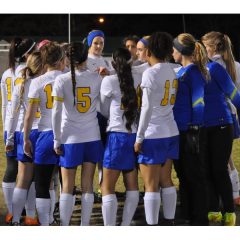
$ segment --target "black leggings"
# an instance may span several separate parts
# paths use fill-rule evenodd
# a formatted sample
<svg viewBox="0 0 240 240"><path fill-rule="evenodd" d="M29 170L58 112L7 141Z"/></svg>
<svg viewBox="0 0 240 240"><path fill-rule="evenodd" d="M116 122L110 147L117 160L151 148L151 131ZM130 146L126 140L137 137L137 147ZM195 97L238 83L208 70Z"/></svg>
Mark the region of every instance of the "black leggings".
<svg viewBox="0 0 240 240"><path fill-rule="evenodd" d="M49 164L45 165L41 164L35 164L34 167L34 176L36 192L36 198L42 198L49 199L50 197L50 195L49 190L50 186L55 165L56 164Z"/></svg>
<svg viewBox="0 0 240 240"><path fill-rule="evenodd" d="M208 225L208 220L207 216L208 208L208 203L206 182L206 172L205 153L206 143L205 134L205 130L201 128L200 136L200 140L199 153L193 154L190 150L187 139L187 132L180 132L180 149L179 159L174 161L174 167L177 173L179 180L180 208L182 217L190 221L190 225L194 225L201 226Z"/></svg>
<svg viewBox="0 0 240 240"><path fill-rule="evenodd" d="M232 191L232 186L228 170L228 164L232 149L233 139L233 125L225 125L223 126L218 126L210 127L206 128L207 136L207 152L208 172L209 186L210 202L209 211L212 211L216 212L220 211L220 199L222 200L223 208L224 212L234 212L234 205Z"/></svg>
<svg viewBox="0 0 240 240"><path fill-rule="evenodd" d="M18 160L17 162L16 157L7 157L7 164L5 172L3 179L3 182L9 183L16 182L17 172L18 174Z"/></svg>

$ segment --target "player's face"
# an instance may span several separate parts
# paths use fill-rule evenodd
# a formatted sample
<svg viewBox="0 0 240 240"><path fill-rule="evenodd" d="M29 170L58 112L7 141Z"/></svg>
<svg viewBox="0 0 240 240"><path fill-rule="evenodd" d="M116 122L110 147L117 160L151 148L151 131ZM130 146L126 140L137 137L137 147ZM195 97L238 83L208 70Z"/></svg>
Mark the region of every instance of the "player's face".
<svg viewBox="0 0 240 240"><path fill-rule="evenodd" d="M182 59L182 56L180 52L178 51L173 47L173 52L172 56L173 56L175 62L177 63L181 63Z"/></svg>
<svg viewBox="0 0 240 240"><path fill-rule="evenodd" d="M104 46L104 38L97 36L99 37L95 37L92 42L92 44L89 50L89 54L90 53L94 55L101 56Z"/></svg>
<svg viewBox="0 0 240 240"><path fill-rule="evenodd" d="M126 47L129 51L131 54L133 60L137 59L137 54L136 56L137 50L137 46L135 42L131 40L127 40L126 43Z"/></svg>
<svg viewBox="0 0 240 240"><path fill-rule="evenodd" d="M143 61L141 62L145 62L146 60L146 56L147 58L146 54L146 50L147 50L144 44L140 41L137 43L137 50L136 54L138 58L138 60Z"/></svg>
<svg viewBox="0 0 240 240"><path fill-rule="evenodd" d="M207 53L208 57L210 58L214 56L215 54L215 48L214 50L212 46L211 48L209 44L206 43L208 42L203 42L204 47L205 46Z"/></svg>

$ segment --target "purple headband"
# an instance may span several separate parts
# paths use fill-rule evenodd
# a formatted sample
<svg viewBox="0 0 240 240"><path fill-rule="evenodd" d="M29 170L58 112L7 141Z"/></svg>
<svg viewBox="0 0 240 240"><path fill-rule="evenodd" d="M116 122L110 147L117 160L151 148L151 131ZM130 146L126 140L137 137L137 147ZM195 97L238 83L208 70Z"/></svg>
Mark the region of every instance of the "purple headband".
<svg viewBox="0 0 240 240"><path fill-rule="evenodd" d="M148 40L147 40L143 38L142 38L138 41L141 41L144 45L146 48L148 45Z"/></svg>

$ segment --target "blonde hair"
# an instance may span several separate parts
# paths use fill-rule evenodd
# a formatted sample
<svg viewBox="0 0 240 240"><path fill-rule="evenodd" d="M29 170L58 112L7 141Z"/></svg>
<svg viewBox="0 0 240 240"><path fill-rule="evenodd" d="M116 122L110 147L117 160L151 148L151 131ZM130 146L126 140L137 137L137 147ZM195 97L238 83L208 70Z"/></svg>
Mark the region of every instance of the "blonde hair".
<svg viewBox="0 0 240 240"><path fill-rule="evenodd" d="M192 52L193 59L193 63L196 64L202 74L205 78L206 80L210 80L210 75L208 70L207 69L206 64L208 63L208 59L207 54L205 49L191 34L187 33L183 33L179 35L178 35L177 39L179 43L185 47L192 49L193 49L193 54Z"/></svg>
<svg viewBox="0 0 240 240"><path fill-rule="evenodd" d="M206 34L201 38L202 42L206 42L206 43L209 47L214 49L216 53L220 54L221 55L226 66L226 69L229 74L234 82L236 82L237 78L234 56L232 50L232 44L230 38L225 34L218 32L213 31Z"/></svg>
<svg viewBox="0 0 240 240"><path fill-rule="evenodd" d="M40 52L35 52L31 54L30 54L27 60L26 66L21 72L23 81L22 81L20 89L20 102L16 110L17 112L22 104L24 92L25 85L29 78L32 78L42 73L43 69L42 59L41 56Z"/></svg>

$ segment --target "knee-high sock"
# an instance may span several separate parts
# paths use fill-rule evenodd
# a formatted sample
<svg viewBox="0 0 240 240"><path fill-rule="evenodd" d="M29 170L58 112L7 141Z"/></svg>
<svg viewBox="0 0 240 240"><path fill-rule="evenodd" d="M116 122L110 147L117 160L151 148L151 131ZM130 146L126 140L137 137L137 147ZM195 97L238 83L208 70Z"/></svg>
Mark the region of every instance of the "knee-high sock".
<svg viewBox="0 0 240 240"><path fill-rule="evenodd" d="M105 226L115 226L116 224L117 210L118 204L117 199L115 194L111 194L102 197L102 211L104 223Z"/></svg>
<svg viewBox="0 0 240 240"><path fill-rule="evenodd" d="M94 197L93 193L83 193L81 199L81 225L84 226L89 226L90 222L91 215L94 201Z"/></svg>
<svg viewBox="0 0 240 240"><path fill-rule="evenodd" d="M16 183L17 182L9 182L11 183L6 182L2 182L2 188L5 201L8 211L8 213L12 214L12 201L13 193Z"/></svg>
<svg viewBox="0 0 240 240"><path fill-rule="evenodd" d="M173 187L162 188L162 196L163 214L165 219L174 219L175 217L176 205L177 197L176 190L175 186L171 186Z"/></svg>
<svg viewBox="0 0 240 240"><path fill-rule="evenodd" d="M73 195L71 194L65 193L61 193L60 198L60 217L61 225L63 226L67 226L69 225L72 213Z"/></svg>
<svg viewBox="0 0 240 240"><path fill-rule="evenodd" d="M38 217L39 221L42 226L49 226L49 217L51 205L51 201L49 197L49 199L41 198L36 198L36 207L38 215Z"/></svg>
<svg viewBox="0 0 240 240"><path fill-rule="evenodd" d="M239 181L239 175L237 170L236 168L230 172L230 177L232 185L233 193L233 197L234 199L239 197L239 190L240 186Z"/></svg>
<svg viewBox="0 0 240 240"><path fill-rule="evenodd" d="M146 222L150 225L154 225L158 224L159 213L161 201L160 194L159 192L145 192L144 201L145 214L146 218Z"/></svg>
<svg viewBox="0 0 240 240"><path fill-rule="evenodd" d="M33 183L31 184L27 194L27 199L25 204L26 214L28 216L32 218L35 218L36 201L36 197L35 182L31 182Z"/></svg>
<svg viewBox="0 0 240 240"><path fill-rule="evenodd" d="M51 224L54 220L54 212L56 200L55 190L49 190L50 197L51 201L51 205L49 219L49 223Z"/></svg>
<svg viewBox="0 0 240 240"><path fill-rule="evenodd" d="M13 218L12 222L20 222L20 218L22 213L22 211L26 202L27 196L27 189L17 188L15 188L13 194L12 205L13 203Z"/></svg>
<svg viewBox="0 0 240 240"><path fill-rule="evenodd" d="M76 194L74 194L73 197L72 209L72 213L74 211L76 198Z"/></svg>
<svg viewBox="0 0 240 240"><path fill-rule="evenodd" d="M138 205L139 199L139 191L127 191L126 194L126 199L124 205L122 220L121 226L129 226L133 217L135 212Z"/></svg>

